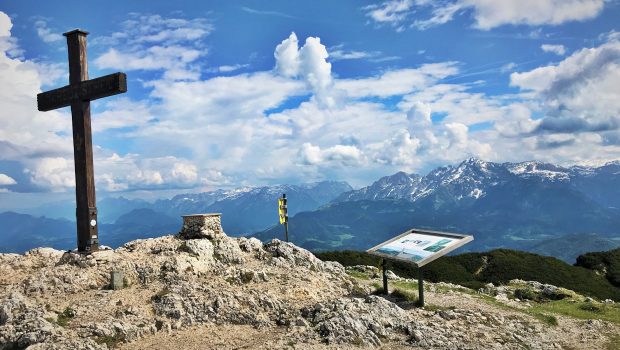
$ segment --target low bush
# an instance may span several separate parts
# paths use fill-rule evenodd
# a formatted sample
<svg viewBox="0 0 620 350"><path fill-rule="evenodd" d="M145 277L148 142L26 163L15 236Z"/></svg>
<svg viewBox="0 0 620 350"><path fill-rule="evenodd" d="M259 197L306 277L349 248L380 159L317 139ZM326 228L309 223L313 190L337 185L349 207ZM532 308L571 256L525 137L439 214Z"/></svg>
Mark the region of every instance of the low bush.
<svg viewBox="0 0 620 350"><path fill-rule="evenodd" d="M620 282L620 248L606 253L590 253L582 255L575 267L555 258L519 251L504 249L498 249L484 253L468 253L452 256L445 256L423 267L423 278L432 282L448 282L462 285L476 290L488 283L501 284L506 284L513 279L531 280L572 290L581 294L602 299L611 299L620 302L620 288L614 285L617 272ZM337 261L346 266L361 265L368 265L380 267L382 259L364 252L351 251L316 252L316 256L323 260ZM389 261L388 267L400 276L408 278L418 278L418 269L415 265L397 261ZM607 274L603 276L593 268L604 264Z"/></svg>

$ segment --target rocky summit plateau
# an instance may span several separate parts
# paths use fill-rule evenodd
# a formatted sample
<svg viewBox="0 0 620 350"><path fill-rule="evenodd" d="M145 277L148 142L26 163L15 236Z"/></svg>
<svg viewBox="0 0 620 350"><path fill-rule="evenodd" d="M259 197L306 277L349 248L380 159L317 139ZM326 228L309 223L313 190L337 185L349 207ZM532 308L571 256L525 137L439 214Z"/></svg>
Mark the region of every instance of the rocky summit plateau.
<svg viewBox="0 0 620 350"><path fill-rule="evenodd" d="M264 244L253 238L230 238L221 229L187 240L187 224L181 234L129 242L117 249L102 250L86 255L39 247L22 254L0 254L0 349L277 349L418 349L610 349L619 344L620 326L613 320L574 317L558 314L534 312L533 295L555 299L559 295L569 302L597 307L618 308L612 301L596 301L567 290L534 282L514 281L504 286L488 286L478 291L447 283L427 283L426 308L416 307L408 287L414 286L418 281L401 278L389 272L393 292L386 297L377 292L380 273L375 266L358 266L345 268L337 262L322 261L306 250L276 239Z"/></svg>

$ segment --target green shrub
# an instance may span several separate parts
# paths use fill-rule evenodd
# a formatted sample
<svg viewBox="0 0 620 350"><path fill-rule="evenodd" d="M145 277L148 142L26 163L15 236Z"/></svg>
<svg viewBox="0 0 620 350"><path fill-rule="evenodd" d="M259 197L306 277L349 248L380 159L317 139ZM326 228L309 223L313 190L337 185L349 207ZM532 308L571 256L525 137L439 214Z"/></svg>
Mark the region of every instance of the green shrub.
<svg viewBox="0 0 620 350"><path fill-rule="evenodd" d="M542 314L541 314L534 316L536 317L547 324L552 326L556 326L558 325L558 321L556 317L552 315Z"/></svg>
<svg viewBox="0 0 620 350"><path fill-rule="evenodd" d="M476 290L488 283L505 284L514 279L531 280L553 285L576 291L581 294L603 299L611 299L620 302L620 288L614 285L618 280L620 286L620 249L602 253L590 253L580 256L576 265L572 266L558 259L525 252L505 249L498 249L483 253L468 253L452 256L445 256L423 267L423 278L432 282L448 282L462 285ZM337 261L346 266L359 265L368 265L380 267L382 259L364 252L350 251L334 251L315 254L321 259ZM397 261L389 261L388 267L398 275L407 278L418 279L418 270L415 265ZM600 276L592 267L601 265L605 267L607 272L605 276Z"/></svg>
<svg viewBox="0 0 620 350"><path fill-rule="evenodd" d="M514 297L521 300L525 300L536 301L538 302L542 300L540 293L536 291L532 288L524 287L526 288L519 288L515 289L514 293Z"/></svg>
<svg viewBox="0 0 620 350"><path fill-rule="evenodd" d="M575 265L600 272L605 272L605 276L609 281L612 284L617 287L620 287L620 248L619 248L605 252L595 252L583 254L578 257Z"/></svg>
<svg viewBox="0 0 620 350"><path fill-rule="evenodd" d="M579 309L595 313L600 313L603 311L602 307L598 306L591 302L586 302L580 305L579 304Z"/></svg>

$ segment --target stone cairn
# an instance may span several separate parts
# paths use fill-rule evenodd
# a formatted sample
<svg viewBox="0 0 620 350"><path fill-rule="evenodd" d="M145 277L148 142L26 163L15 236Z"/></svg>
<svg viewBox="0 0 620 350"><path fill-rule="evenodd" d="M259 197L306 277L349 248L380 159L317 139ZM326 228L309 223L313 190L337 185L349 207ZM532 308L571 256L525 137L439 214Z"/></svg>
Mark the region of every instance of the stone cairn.
<svg viewBox="0 0 620 350"><path fill-rule="evenodd" d="M213 240L225 236L221 224L221 213L208 213L202 214L183 215L183 226L181 231L178 236L183 239L198 239L205 238Z"/></svg>

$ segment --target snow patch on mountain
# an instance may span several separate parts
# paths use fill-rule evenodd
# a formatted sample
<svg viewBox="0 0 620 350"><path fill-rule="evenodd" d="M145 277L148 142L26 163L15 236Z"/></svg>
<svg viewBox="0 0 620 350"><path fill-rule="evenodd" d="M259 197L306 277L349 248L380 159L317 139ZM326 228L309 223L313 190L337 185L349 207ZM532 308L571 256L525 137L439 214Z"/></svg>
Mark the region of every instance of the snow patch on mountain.
<svg viewBox="0 0 620 350"><path fill-rule="evenodd" d="M457 165L451 165L436 168L424 176L399 172L393 175L383 177L371 185L360 189L344 193L334 200L334 202L361 200L378 200L399 199L415 202L436 193L442 193L442 199L451 198L455 201L470 200L477 200L484 196L490 188L516 180L571 183L583 178L608 174L615 175L620 174L620 161L607 162L603 165L598 167L589 167L581 165L569 167L565 167L543 162L531 161L516 163L501 163L487 162L477 158L469 158Z"/></svg>
<svg viewBox="0 0 620 350"><path fill-rule="evenodd" d="M508 170L515 175L528 176L526 177L533 176L553 180L570 180L570 170L562 167L547 163L528 161L529 162L515 163L517 164L509 163L505 163Z"/></svg>

